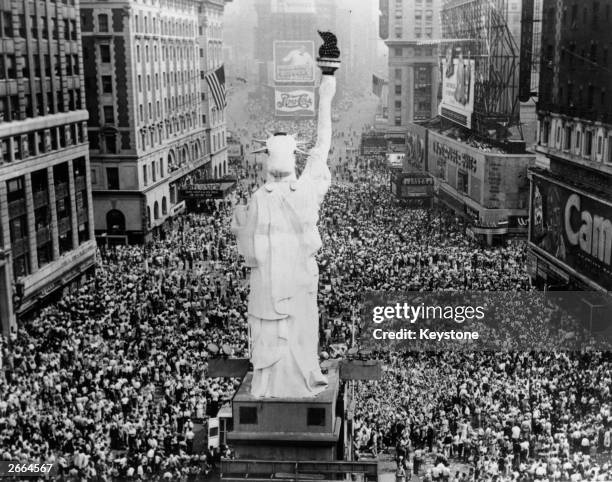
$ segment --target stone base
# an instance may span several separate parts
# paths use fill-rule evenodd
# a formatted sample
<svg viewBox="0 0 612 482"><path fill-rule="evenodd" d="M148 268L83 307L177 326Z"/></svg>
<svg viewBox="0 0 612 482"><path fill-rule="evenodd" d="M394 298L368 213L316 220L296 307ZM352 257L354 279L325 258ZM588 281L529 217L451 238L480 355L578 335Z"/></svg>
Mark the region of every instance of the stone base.
<svg viewBox="0 0 612 482"><path fill-rule="evenodd" d="M338 459L337 449L342 422L336 411L339 388L339 373L338 362L328 365L328 387L322 392L312 398L257 398L250 395L252 372L246 375L232 402L233 422L233 431L228 433L228 443L236 452L238 459L265 460L308 460L333 461Z"/></svg>

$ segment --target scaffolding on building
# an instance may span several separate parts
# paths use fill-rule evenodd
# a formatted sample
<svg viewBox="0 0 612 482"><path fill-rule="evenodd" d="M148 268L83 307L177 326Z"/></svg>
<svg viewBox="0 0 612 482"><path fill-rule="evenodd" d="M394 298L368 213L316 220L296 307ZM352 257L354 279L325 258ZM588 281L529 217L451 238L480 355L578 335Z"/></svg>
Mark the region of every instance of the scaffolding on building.
<svg viewBox="0 0 612 482"><path fill-rule="evenodd" d="M472 120L472 130L479 136L501 140L510 127L515 126L520 129L519 80L519 48L508 26L508 0L447 0L442 4L441 19L443 42L455 50L460 49L465 57L475 60L474 110Z"/></svg>

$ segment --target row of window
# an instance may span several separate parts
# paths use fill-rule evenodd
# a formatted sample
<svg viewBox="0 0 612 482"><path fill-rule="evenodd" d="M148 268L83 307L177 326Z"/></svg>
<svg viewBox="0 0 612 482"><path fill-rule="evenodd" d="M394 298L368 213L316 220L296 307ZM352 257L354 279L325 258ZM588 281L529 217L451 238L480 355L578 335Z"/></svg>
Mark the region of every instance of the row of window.
<svg viewBox="0 0 612 482"><path fill-rule="evenodd" d="M185 20L157 18L153 15L151 19L147 16L134 15L134 28L136 33L147 33L175 36L191 37L195 36L195 22Z"/></svg>
<svg viewBox="0 0 612 482"><path fill-rule="evenodd" d="M85 142L84 129L82 124L76 123L42 130L29 132L26 134L2 138L0 141L0 165L6 162L13 162L19 160L24 160L31 157L52 152L71 145Z"/></svg>
<svg viewBox="0 0 612 482"><path fill-rule="evenodd" d="M32 73L34 77L40 78L45 77L51 77L53 74L59 78L62 74L62 67L59 55L49 56L51 55L43 55L33 54L33 64L34 72L30 71L29 63L27 60L22 63L22 76L25 78L30 78ZM15 54L0 54L0 80L7 79L17 79L17 59ZM79 59L77 55L65 54L65 71L64 75L79 75Z"/></svg>
<svg viewBox="0 0 612 482"><path fill-rule="evenodd" d="M197 87L194 85L190 85L189 81L194 79L195 75L195 70L192 70L190 75L190 71L184 70L186 71L175 71L168 73L162 71L162 83L161 87L166 87L169 82L173 86L177 85L190 90ZM156 72L152 78L150 74L146 74L146 91L152 91L152 79L154 79L154 89L160 89L159 74ZM138 92L143 93L143 78L140 73L137 77Z"/></svg>
<svg viewBox="0 0 612 482"><path fill-rule="evenodd" d="M159 162L153 161L150 165L145 163L142 167L143 179L144 186L147 186L149 182L149 171L150 173L151 183L157 182L158 174L161 180L165 175L164 166L164 159L160 157Z"/></svg>
<svg viewBox="0 0 612 482"><path fill-rule="evenodd" d="M23 104L20 104L19 95L0 96L0 122L5 121L12 121L64 112L68 110L77 110L82 108L81 94L80 89L67 89L68 103L66 107L63 92L58 90L55 95L51 92L47 92L45 96L42 92L35 95L25 94Z"/></svg>
<svg viewBox="0 0 612 482"><path fill-rule="evenodd" d="M162 42L161 49L158 49L158 44L153 42L152 49L150 43L144 43L144 48L142 49L139 43L135 43L136 51L136 58L137 62L143 61L147 63L151 61L158 62L158 50L161 54L161 60L165 61L166 59L171 61L180 60L186 60L195 61L195 48L191 42L181 42L176 46L171 43ZM189 44L185 45L181 46L181 44Z"/></svg>
<svg viewBox="0 0 612 482"><path fill-rule="evenodd" d="M4 38L27 38L27 33L26 18L24 14L17 15L18 21L17 27L14 26L14 16L12 12L8 11L2 11L0 18L0 35ZM39 37L39 32L42 39L48 39L59 40L60 37L59 30L58 18L51 18L51 38L49 35L48 20L48 16L42 16L30 15L30 34L35 39ZM63 19L63 40L77 40L77 27L76 20L72 19Z"/></svg>
<svg viewBox="0 0 612 482"><path fill-rule="evenodd" d="M543 146L548 146L555 147L571 154L583 157L592 160L601 160L604 162L612 164L612 132L605 137L603 133L590 129L584 129L572 124L568 125L560 121L553 123L556 127L554 133L550 120L542 122L540 142Z"/></svg>
<svg viewBox="0 0 612 482"><path fill-rule="evenodd" d="M411 57L429 57L434 54L433 47L414 46L409 48L413 50ZM393 56L398 57L403 57L405 52L403 47L393 47Z"/></svg>
<svg viewBox="0 0 612 482"><path fill-rule="evenodd" d="M89 239L89 222L86 183L84 171L85 167L85 159L74 159L73 173L70 173L67 163L59 164L53 167L55 203L51 203L48 174L46 169L27 174L31 179L33 204L31 209L27 208L25 175L6 181L8 209L9 213L9 229L13 258L13 274L15 279L31 274L34 270L47 264L55 259L53 244L57 245L59 256L63 255L74 248L71 195L68 176L73 176L75 189L74 196L76 211L77 243L81 244ZM57 238L53 239L53 232L51 228L52 210L57 221ZM34 232L30 234L28 221L33 218ZM36 252L31 253L31 241L33 241Z"/></svg>

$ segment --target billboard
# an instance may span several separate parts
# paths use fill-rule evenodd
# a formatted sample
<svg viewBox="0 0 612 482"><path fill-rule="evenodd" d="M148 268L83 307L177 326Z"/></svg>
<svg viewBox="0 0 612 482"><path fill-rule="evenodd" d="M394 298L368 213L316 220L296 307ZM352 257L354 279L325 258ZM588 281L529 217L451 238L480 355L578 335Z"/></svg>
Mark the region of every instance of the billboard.
<svg viewBox="0 0 612 482"><path fill-rule="evenodd" d="M405 157L405 153L393 152L395 153L388 153L386 154L387 160L387 164L389 168L401 169L403 165L403 162Z"/></svg>
<svg viewBox="0 0 612 482"><path fill-rule="evenodd" d="M273 47L274 61L274 80L277 82L286 82L307 83L314 82L315 63L314 62L314 42L309 40L302 41L274 41Z"/></svg>
<svg viewBox="0 0 612 482"><path fill-rule="evenodd" d="M421 125L415 124L407 124L406 141L406 155L403 167L404 172L415 171L425 171L427 167L426 164L426 143L427 129Z"/></svg>
<svg viewBox="0 0 612 482"><path fill-rule="evenodd" d="M481 188L484 178L486 157L484 153L470 146L451 139L443 135L430 131L428 135L428 149L427 153L428 165L428 172L440 179L446 181L455 189L459 188L476 202L481 203Z"/></svg>
<svg viewBox="0 0 612 482"><path fill-rule="evenodd" d="M475 69L475 60L464 59L460 52L457 58L453 58L452 50L450 47L447 51L446 58L442 60L442 99L439 108L440 115L450 120L471 129L471 120L474 109L474 91Z"/></svg>
<svg viewBox="0 0 612 482"><path fill-rule="evenodd" d="M315 7L314 0L271 0L271 13L282 13L286 14L299 13L316 13Z"/></svg>
<svg viewBox="0 0 612 482"><path fill-rule="evenodd" d="M612 290L612 205L586 194L576 192L533 173L530 221L530 242L536 247L544 251L577 272L592 280L607 290Z"/></svg>
<svg viewBox="0 0 612 482"><path fill-rule="evenodd" d="M279 87L275 87L275 115L280 116L315 116L315 100L314 87Z"/></svg>

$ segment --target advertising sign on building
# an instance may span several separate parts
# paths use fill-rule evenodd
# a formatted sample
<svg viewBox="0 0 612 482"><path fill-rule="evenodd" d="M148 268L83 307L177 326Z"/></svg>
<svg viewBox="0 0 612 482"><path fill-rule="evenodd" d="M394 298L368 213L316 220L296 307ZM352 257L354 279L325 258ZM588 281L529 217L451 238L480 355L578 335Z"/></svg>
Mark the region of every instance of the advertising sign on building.
<svg viewBox="0 0 612 482"><path fill-rule="evenodd" d="M274 80L277 82L286 82L307 83L314 82L315 63L314 62L314 41L305 40L303 41L274 41L273 47L274 59Z"/></svg>
<svg viewBox="0 0 612 482"><path fill-rule="evenodd" d="M484 179L485 163L485 154L472 147L453 140L441 134L429 131L428 138L428 172L439 179L448 182L451 187L468 195L476 202L481 202L481 187Z"/></svg>
<svg viewBox="0 0 612 482"><path fill-rule="evenodd" d="M401 169L403 165L403 162L405 157L405 153L389 153L385 156L387 156L387 163L388 167L395 169Z"/></svg>
<svg viewBox="0 0 612 482"><path fill-rule="evenodd" d="M572 269L590 279L607 290L612 290L612 205L586 194L575 192L561 185L534 174L533 181L531 206L530 241L534 246L544 251Z"/></svg>
<svg viewBox="0 0 612 482"><path fill-rule="evenodd" d="M398 199L408 202L407 207L414 208L422 208L431 207L434 193L433 190L433 179L429 174L422 172L412 172L410 173L400 173L392 178L392 190Z"/></svg>
<svg viewBox="0 0 612 482"><path fill-rule="evenodd" d="M426 171L426 143L427 129L421 125L415 124L407 124L406 141L406 155L403 167L404 172L413 171Z"/></svg>
<svg viewBox="0 0 612 482"><path fill-rule="evenodd" d="M316 13L315 5L313 0L271 0L271 9L272 13L283 13L287 14L298 13Z"/></svg>
<svg viewBox="0 0 612 482"><path fill-rule="evenodd" d="M464 59L461 51L454 59L451 47L447 51L446 58L442 60L442 99L439 108L440 115L454 122L471 129L471 120L474 109L474 94L475 60Z"/></svg>
<svg viewBox="0 0 612 482"><path fill-rule="evenodd" d="M313 87L275 87L275 114L278 116L314 116L315 112L315 96Z"/></svg>

